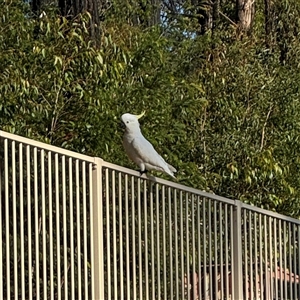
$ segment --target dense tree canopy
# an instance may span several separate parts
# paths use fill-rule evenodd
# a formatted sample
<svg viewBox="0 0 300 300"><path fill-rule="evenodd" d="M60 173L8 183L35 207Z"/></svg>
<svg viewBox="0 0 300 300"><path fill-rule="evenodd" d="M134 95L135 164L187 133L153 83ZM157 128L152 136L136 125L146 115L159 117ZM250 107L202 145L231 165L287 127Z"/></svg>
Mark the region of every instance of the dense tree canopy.
<svg viewBox="0 0 300 300"><path fill-rule="evenodd" d="M298 217L300 204L299 153L300 107L299 96L300 80L299 69L300 47L299 36L300 4L298 0L255 1L255 12L252 6L250 27L245 29L247 22L240 25L242 12L237 10L236 1L130 1L101 2L97 14L91 15L91 9L81 9L81 14L64 16L58 6L41 2L35 9L43 9L47 14L38 18L29 5L17 0L9 1L1 0L0 37L0 85L1 89L0 120L1 129L86 154L101 157L110 162L136 168L128 160L122 148L122 131L119 127L119 117L125 112L139 113L146 109L146 115L140 122L145 135L173 166L179 169L178 182L293 216ZM93 34L96 27L98 34Z"/></svg>

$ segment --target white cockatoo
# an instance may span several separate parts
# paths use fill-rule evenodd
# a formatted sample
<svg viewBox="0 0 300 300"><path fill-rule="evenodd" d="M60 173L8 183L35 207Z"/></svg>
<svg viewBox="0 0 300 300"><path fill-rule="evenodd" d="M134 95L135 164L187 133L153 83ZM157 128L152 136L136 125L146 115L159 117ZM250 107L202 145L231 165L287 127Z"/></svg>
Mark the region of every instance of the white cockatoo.
<svg viewBox="0 0 300 300"><path fill-rule="evenodd" d="M121 120L125 126L125 131L123 139L123 145L127 154L129 158L139 166L141 174L145 173L149 170L155 170L164 172L169 175L175 178L174 173L176 170L173 166L169 165L156 151L152 145L141 133L140 126L138 120L146 113L144 112L139 115L135 115L126 113L121 116Z"/></svg>

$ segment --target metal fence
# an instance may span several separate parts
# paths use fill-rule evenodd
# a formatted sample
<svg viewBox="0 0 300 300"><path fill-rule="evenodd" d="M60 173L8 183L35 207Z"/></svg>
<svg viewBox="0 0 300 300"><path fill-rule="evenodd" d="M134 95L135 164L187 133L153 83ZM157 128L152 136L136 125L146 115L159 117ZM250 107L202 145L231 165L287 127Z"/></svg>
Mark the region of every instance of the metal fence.
<svg viewBox="0 0 300 300"><path fill-rule="evenodd" d="M98 299L100 294L100 280L103 272L99 273L103 268L102 259L98 249L102 249L100 188L98 184L100 177L99 169L96 168L100 160L85 156L0 131L0 223L2 227L0 238L0 299Z"/></svg>
<svg viewBox="0 0 300 300"><path fill-rule="evenodd" d="M243 267L243 291L244 299L300 299L300 221L252 206L241 203L242 211L241 226Z"/></svg>
<svg viewBox="0 0 300 300"><path fill-rule="evenodd" d="M94 158L75 153L0 131L0 222L2 226L0 234L0 299L200 299L300 299L300 221L233 200L224 198L154 177L139 176L137 172Z"/></svg>

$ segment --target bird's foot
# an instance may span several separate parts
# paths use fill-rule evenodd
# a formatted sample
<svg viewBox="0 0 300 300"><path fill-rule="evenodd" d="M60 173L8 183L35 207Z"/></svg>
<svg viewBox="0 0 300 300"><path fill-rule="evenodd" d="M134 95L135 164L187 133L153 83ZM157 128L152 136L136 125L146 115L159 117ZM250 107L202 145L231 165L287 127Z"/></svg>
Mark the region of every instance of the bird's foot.
<svg viewBox="0 0 300 300"><path fill-rule="evenodd" d="M147 174L148 170L145 169L144 171L140 171L140 176L144 175L142 174Z"/></svg>

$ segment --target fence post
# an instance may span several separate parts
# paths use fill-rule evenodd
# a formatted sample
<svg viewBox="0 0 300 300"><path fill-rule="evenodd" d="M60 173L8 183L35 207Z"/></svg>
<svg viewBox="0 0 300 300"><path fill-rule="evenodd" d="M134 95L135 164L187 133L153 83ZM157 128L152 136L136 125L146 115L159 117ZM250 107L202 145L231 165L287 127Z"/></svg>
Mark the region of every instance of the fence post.
<svg viewBox="0 0 300 300"><path fill-rule="evenodd" d="M91 279L92 295L92 299L104 300L104 277L103 242L103 216L102 177L102 159L95 157L94 160L94 164L92 172L92 191L91 216L92 220L91 225Z"/></svg>
<svg viewBox="0 0 300 300"><path fill-rule="evenodd" d="M241 228L242 224L241 219L242 221L241 208L241 202L236 199L235 206L233 212L233 264L233 273L232 280L233 278L232 286L233 294L233 299L240 300L244 299L243 294L243 284L242 261L242 237Z"/></svg>

